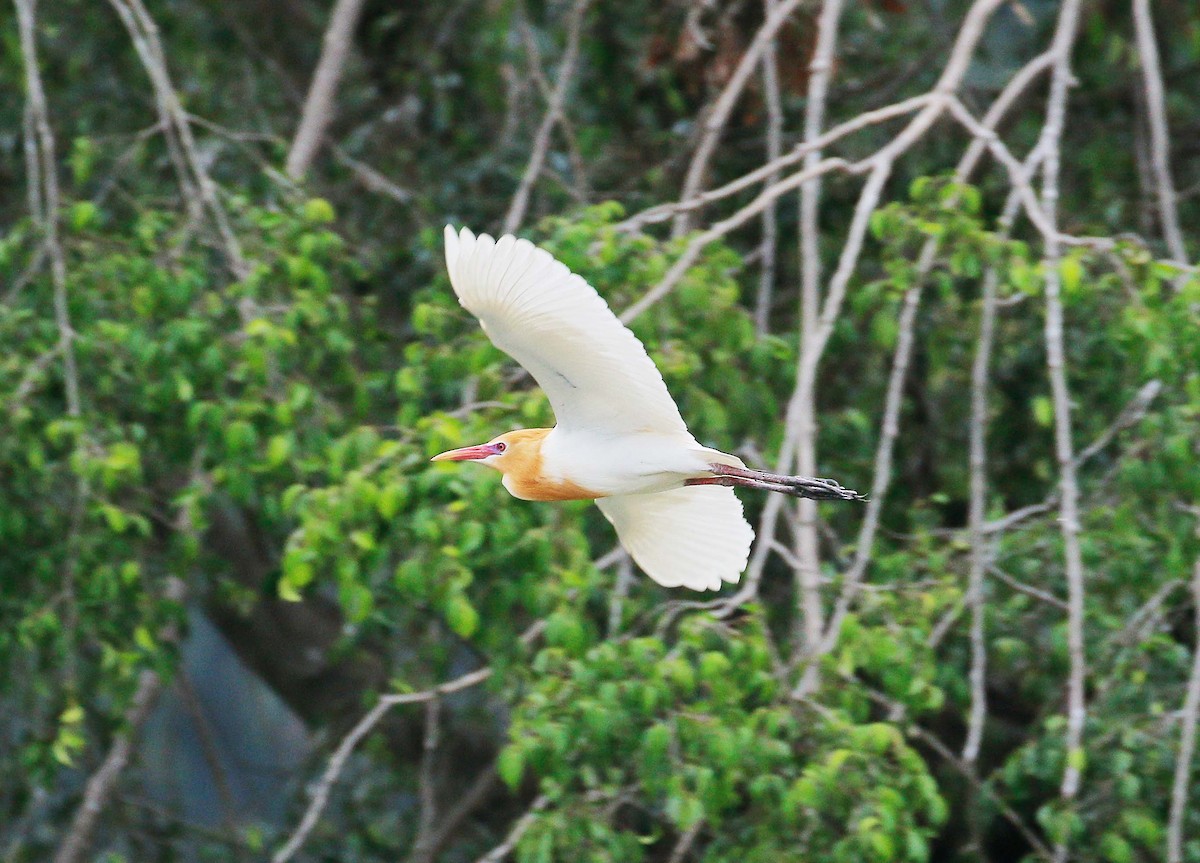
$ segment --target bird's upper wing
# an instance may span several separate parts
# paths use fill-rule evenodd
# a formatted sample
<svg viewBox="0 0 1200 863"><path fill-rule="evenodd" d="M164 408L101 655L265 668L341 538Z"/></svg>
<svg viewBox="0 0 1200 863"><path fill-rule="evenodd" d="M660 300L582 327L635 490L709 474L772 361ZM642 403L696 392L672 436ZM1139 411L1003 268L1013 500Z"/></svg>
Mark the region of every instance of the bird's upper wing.
<svg viewBox="0 0 1200 863"><path fill-rule="evenodd" d="M457 235L449 225L445 231L446 258L451 282L461 304L476 316L493 343L520 363L538 382L551 402L559 425L572 431L688 432L658 370L634 334L620 322L594 288L545 251L508 234L497 241L484 233L477 237L465 228Z"/></svg>
<svg viewBox="0 0 1200 863"><path fill-rule="evenodd" d="M711 486L687 486L658 493L616 496L597 499L596 504L614 527L623 546L637 563L653 580L667 587L683 586L696 590L720 589L722 582L736 583L745 568L754 532L743 516L742 504L730 488Z"/></svg>

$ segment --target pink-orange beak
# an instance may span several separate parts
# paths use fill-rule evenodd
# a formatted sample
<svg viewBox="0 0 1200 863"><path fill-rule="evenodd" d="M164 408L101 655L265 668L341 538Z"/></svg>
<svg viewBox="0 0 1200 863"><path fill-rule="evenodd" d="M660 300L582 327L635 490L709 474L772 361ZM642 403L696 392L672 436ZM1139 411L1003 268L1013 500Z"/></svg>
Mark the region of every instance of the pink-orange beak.
<svg viewBox="0 0 1200 863"><path fill-rule="evenodd" d="M492 444L482 444L484 445L469 446L444 452L434 456L430 461L455 461L483 459L498 453L496 446Z"/></svg>

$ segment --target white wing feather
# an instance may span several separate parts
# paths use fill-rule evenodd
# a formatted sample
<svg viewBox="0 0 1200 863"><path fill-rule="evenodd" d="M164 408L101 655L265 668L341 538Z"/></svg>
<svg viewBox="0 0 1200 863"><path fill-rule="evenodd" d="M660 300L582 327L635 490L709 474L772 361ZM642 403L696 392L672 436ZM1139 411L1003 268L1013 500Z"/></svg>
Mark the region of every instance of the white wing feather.
<svg viewBox="0 0 1200 863"><path fill-rule="evenodd" d="M497 241L484 233L477 237L465 228L457 235L449 225L445 231L446 258L451 282L461 304L476 316L493 343L521 364L537 381L549 399L560 427L570 431L656 432L689 434L658 370L635 335L619 321L593 287L545 251L508 234Z"/></svg>
<svg viewBox="0 0 1200 863"><path fill-rule="evenodd" d="M623 546L646 574L660 584L669 587L683 586L695 590L719 590L723 581L736 583L745 568L754 532L743 516L742 504L729 487L690 486L658 493L609 497L596 500L597 505L612 524Z"/></svg>

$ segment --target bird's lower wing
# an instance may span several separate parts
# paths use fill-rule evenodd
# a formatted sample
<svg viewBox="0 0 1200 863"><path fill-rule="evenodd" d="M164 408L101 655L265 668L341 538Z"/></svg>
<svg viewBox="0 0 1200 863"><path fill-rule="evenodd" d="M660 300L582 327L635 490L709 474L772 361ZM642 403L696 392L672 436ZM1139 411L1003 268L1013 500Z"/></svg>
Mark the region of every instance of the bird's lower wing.
<svg viewBox="0 0 1200 863"><path fill-rule="evenodd" d="M736 583L746 565L754 532L744 517L741 503L730 488L713 486L691 486L658 493L609 497L596 500L598 507L615 528L621 543L638 565L655 581L667 587L683 586L695 590L718 590L724 582Z"/></svg>

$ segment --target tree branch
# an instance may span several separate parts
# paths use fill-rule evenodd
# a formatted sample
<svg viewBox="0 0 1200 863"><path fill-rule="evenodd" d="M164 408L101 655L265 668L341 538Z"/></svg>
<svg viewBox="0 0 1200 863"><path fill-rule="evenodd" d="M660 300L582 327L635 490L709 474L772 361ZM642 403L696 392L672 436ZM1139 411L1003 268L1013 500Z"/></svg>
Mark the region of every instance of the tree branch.
<svg viewBox="0 0 1200 863"><path fill-rule="evenodd" d="M1197 720L1200 715L1200 558L1197 558L1193 568L1192 587L1196 637L1193 650L1193 664L1187 687L1185 700L1180 720L1180 739L1173 780L1170 810L1167 832L1167 863L1180 863L1184 860L1183 849L1183 828L1189 808L1188 800L1195 746Z"/></svg>
<svg viewBox="0 0 1200 863"><path fill-rule="evenodd" d="M1055 419L1055 452L1060 474L1060 526L1063 539L1068 596L1068 642L1069 670L1067 692L1066 764L1060 791L1062 799L1069 804L1073 802L1081 785L1082 741L1086 718L1085 687L1086 663L1084 640L1084 572L1079 537L1080 532L1077 482L1072 434L1070 393L1066 375L1060 276L1060 243L1053 235L1045 239L1044 263L1046 312L1045 337ZM1057 208L1059 196L1060 150L1069 87L1073 82L1070 57L1078 27L1080 0L1064 0L1051 50L1055 58L1045 125L1041 138L1046 147L1041 204L1052 229L1057 230ZM1066 860L1068 851L1065 840L1055 847L1055 860Z"/></svg>
<svg viewBox="0 0 1200 863"><path fill-rule="evenodd" d="M824 626L824 617L820 592L820 567L816 501L800 499L794 544L797 563L795 571L803 618L803 640L798 639L797 648L809 656L818 650ZM820 257L818 220L821 186L819 176L814 176L800 186L799 238L801 271L800 345L802 362L808 347L817 337L822 270ZM826 103L844 0L824 0L818 20L816 47L811 64L806 105L804 138L807 143L819 138L823 126ZM818 475L816 441L818 430L815 386L797 393L795 432L797 473L808 476ZM814 148L805 155L804 167L811 170L820 162L821 150ZM816 675L817 665L810 663L807 674Z"/></svg>
<svg viewBox="0 0 1200 863"><path fill-rule="evenodd" d="M552 131L563 116L566 96L576 69L584 17L591 0L576 0L569 14L567 24L567 43L560 65L557 81L535 139L529 162L511 202L503 223L502 233L513 233L519 228L526 214L531 191L541 172L549 146Z"/></svg>
<svg viewBox="0 0 1200 863"><path fill-rule="evenodd" d="M1169 139L1162 77L1149 0L1133 0L1132 4L1138 53L1144 81L1147 115L1151 136L1151 158L1163 232L1169 252L1178 263L1186 266L1188 262L1187 252L1179 222L1176 193L1170 167Z"/></svg>
<svg viewBox="0 0 1200 863"><path fill-rule="evenodd" d="M385 695L346 735L333 753L321 778L313 790L309 804L297 828L288 840L271 858L272 863L285 863L299 851L318 821L326 806L333 787L358 743L366 736L393 707L406 704L425 703L449 694L478 685L492 676L492 668L485 667L461 676L431 689L414 693Z"/></svg>
<svg viewBox="0 0 1200 863"><path fill-rule="evenodd" d="M334 99L365 0L337 0L324 35L321 54L303 107L301 119L286 160L285 172L294 179L299 179L308 171L325 135L334 113Z"/></svg>

